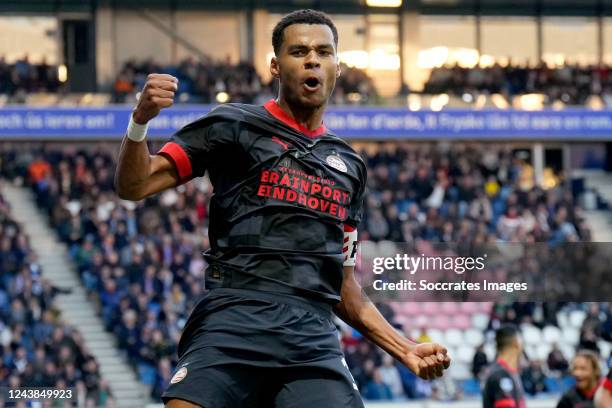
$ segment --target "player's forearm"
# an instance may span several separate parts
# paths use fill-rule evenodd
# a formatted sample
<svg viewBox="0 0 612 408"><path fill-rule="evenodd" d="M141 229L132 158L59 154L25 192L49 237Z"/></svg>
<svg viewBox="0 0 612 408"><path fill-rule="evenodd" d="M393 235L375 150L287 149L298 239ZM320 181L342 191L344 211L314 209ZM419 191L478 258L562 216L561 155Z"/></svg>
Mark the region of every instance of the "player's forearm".
<svg viewBox="0 0 612 408"><path fill-rule="evenodd" d="M342 300L336 307L336 314L343 320L357 330L365 337L376 344L391 355L398 359L405 355L413 348L414 344L403 336L390 324L386 320L371 301L363 294L360 286L351 273L347 273L345 266L345 279L343 283L341 294Z"/></svg>
<svg viewBox="0 0 612 408"><path fill-rule="evenodd" d="M125 137L121 146L115 177L115 185L116 191L120 198L130 200L141 200L144 196L144 190L147 182L150 176L150 167L151 157L146 141L135 142Z"/></svg>

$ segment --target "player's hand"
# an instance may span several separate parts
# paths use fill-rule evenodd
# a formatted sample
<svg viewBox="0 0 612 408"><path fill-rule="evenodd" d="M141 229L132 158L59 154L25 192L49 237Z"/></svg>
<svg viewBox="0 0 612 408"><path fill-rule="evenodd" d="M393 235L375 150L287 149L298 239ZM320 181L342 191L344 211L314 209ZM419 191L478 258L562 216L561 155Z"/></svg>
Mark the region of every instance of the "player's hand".
<svg viewBox="0 0 612 408"><path fill-rule="evenodd" d="M401 362L407 367L416 375L425 380L430 380L438 378L443 375L443 371L450 366L451 360L447 353L446 348L436 343L422 343L416 345L411 351L401 358Z"/></svg>
<svg viewBox="0 0 612 408"><path fill-rule="evenodd" d="M147 80L141 93L136 107L133 112L133 118L136 123L141 124L145 124L158 115L161 109L172 106L174 99L174 95L178 88L178 78L167 74L149 74Z"/></svg>

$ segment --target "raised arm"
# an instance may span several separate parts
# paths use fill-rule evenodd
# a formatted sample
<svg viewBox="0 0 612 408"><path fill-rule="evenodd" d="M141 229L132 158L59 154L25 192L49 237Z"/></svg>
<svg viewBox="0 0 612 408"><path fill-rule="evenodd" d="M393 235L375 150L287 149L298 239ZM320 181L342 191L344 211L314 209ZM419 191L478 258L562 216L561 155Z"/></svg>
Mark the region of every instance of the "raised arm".
<svg viewBox="0 0 612 408"><path fill-rule="evenodd" d="M175 91L177 90L178 81L174 76L163 74L150 74L140 96L138 103L131 116L127 134L124 138L120 149L114 183L116 191L120 198L128 200L137 201L177 185L179 181L179 177L173 163L162 155L151 155L145 139L146 133L146 127L149 121L159 114L162 109L172 106Z"/></svg>

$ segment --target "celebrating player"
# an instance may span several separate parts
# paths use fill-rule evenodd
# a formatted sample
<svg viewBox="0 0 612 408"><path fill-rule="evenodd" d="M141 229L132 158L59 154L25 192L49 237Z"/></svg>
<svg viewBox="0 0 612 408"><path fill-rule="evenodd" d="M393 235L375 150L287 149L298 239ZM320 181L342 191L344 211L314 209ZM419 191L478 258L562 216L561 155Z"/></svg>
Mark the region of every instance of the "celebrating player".
<svg viewBox="0 0 612 408"><path fill-rule="evenodd" d="M524 393L518 371L520 359L523 351L521 340L517 328L512 325L504 325L496 331L496 335L497 361L490 367L485 380L485 386L483 392L483 408L524 408L525 404Z"/></svg>
<svg viewBox="0 0 612 408"><path fill-rule="evenodd" d="M177 132L157 154L151 156L145 141L147 123L172 104L178 81L170 75L150 74L134 111L120 151L115 184L120 198L139 200L208 173L215 192L210 205L210 250L204 255L208 263L206 286L211 290L190 315L179 344L179 365L163 398L167 408L198 407L363 407L363 403L345 362L331 317L332 311L425 380L440 377L451 362L444 347L434 343L414 344L399 334L364 296L354 274L357 227L361 219L366 180L366 166L354 150L322 124L323 114L340 72L337 53L338 33L332 21L323 13L304 9L285 16L274 28L272 41L275 54L269 69L280 85L278 98L261 106L230 104L221 106Z"/></svg>
<svg viewBox="0 0 612 408"><path fill-rule="evenodd" d="M612 368L611 368L601 387L599 387L595 397L595 408L612 408Z"/></svg>
<svg viewBox="0 0 612 408"><path fill-rule="evenodd" d="M571 374L576 380L576 385L564 393L556 408L573 408L577 407L584 408L590 408L594 407L594 396L601 383L600 381L601 373L597 354L589 350L581 350L576 353L571 365Z"/></svg>

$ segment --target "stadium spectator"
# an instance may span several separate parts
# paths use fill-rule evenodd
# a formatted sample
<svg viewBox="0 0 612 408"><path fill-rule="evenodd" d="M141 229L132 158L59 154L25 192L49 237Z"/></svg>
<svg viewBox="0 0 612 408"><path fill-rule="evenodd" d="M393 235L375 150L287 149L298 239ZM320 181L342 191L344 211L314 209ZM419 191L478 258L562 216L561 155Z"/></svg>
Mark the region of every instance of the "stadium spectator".
<svg viewBox="0 0 612 408"><path fill-rule="evenodd" d="M380 373L383 383L389 386L392 395L392 399L399 399L404 398L403 386L398 368L396 367L394 359L390 355L384 354L382 362L382 367L380 367Z"/></svg>
<svg viewBox="0 0 612 408"><path fill-rule="evenodd" d="M478 66L471 68L463 68L457 65L440 67L432 69L430 76L424 87L424 92L433 94L446 93L461 96L468 94L473 96L482 93L489 94L500 93L508 97L533 93L540 93L546 95L546 103L550 105L557 101L572 105L583 105L591 95L611 94L612 90L612 82L608 66L581 66L567 64L552 68L543 63L533 66L518 65L511 62L506 67L496 63L492 66L484 68Z"/></svg>
<svg viewBox="0 0 612 408"><path fill-rule="evenodd" d="M524 368L521 373L521 379L524 389L526 393L532 395L536 395L547 391L547 387L545 382L546 376L542 364L541 360L532 360L527 367Z"/></svg>
<svg viewBox="0 0 612 408"><path fill-rule="evenodd" d="M62 323L58 310L54 306L54 296L67 291L53 286L42 277L40 265L36 263L36 259L27 237L11 215L11 210L4 198L0 195L0 278L0 387L51 387L56 388L71 387L82 388L79 398L91 401L90 405L112 407L114 402L107 385L103 385L96 361L88 352L84 346L82 337L78 331Z"/></svg>
<svg viewBox="0 0 612 408"><path fill-rule="evenodd" d="M487 355L484 351L484 344L480 344L475 351L472 363L472 373L475 379L480 379L483 372L485 368L489 364Z"/></svg>
<svg viewBox="0 0 612 408"><path fill-rule="evenodd" d="M114 331L129 361L142 373L152 373L142 377L155 396L167 375L166 363L170 365L170 377L175 363L175 349L187 315L197 302L202 292L201 282L206 266L200 254L210 246L206 235L211 187L207 179L197 179L177 189L137 203L127 203L117 199L112 189L113 146L97 145L47 148L38 155L27 151L3 149L2 171L28 179L28 165L36 159L47 162L51 170L36 181L30 179L39 205L47 211L60 236L67 244L83 281L93 298L97 299L105 325ZM523 163L513 160L516 153L504 146L461 143L430 145L396 142L370 146L369 155L362 151L371 175L364 222L359 235L365 239L394 239L398 241L415 242L423 240L446 242L481 240L499 241L503 238L497 228L500 219L512 206L527 227L515 229L505 238L522 242L549 242L561 227L554 219L561 207L565 208L564 221L574 226L579 238L588 239L588 230L579 228L583 217L568 189L562 183L546 191L536 186L523 191L519 184ZM362 391L372 382L375 369L383 367L383 355L354 332L341 330L348 365ZM533 323L541 327L555 315L562 303L547 311L541 305L516 303L496 306L490 327L495 328L505 321ZM404 395L410 398L422 397L424 391L418 379L398 367ZM37 329L41 336L49 331L49 317L43 317ZM0 265L15 261L0 254Z"/></svg>
<svg viewBox="0 0 612 408"><path fill-rule="evenodd" d="M151 60L141 61L128 61L120 70L113 85L113 100L118 103L126 102L128 98L143 86L147 74L153 72L165 72L173 75L179 79L179 85L177 102L204 103L208 104L212 103L223 102L226 93L230 102L257 103L264 103L277 94L276 81L265 84L260 77L252 64L242 61L238 63L231 62L230 58L220 61L205 56L198 62L191 58L185 59L175 66L162 66ZM342 74L337 83L331 102L335 104L362 104L375 102L377 94L372 80L363 70L352 68L342 64L341 70Z"/></svg>
<svg viewBox="0 0 612 408"><path fill-rule="evenodd" d="M554 373L558 375L562 375L566 373L569 367L568 361L567 360L560 349L556 342L552 344L552 348L547 358L547 365L549 370Z"/></svg>
<svg viewBox="0 0 612 408"><path fill-rule="evenodd" d="M366 399L375 401L384 400L393 400L393 395L391 389L383 380L382 374L380 368L376 368L373 373L373 377L368 383L365 388L363 392L363 397Z"/></svg>

